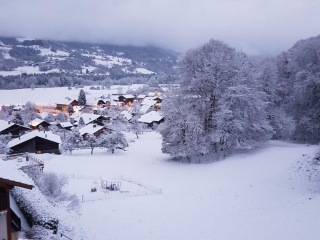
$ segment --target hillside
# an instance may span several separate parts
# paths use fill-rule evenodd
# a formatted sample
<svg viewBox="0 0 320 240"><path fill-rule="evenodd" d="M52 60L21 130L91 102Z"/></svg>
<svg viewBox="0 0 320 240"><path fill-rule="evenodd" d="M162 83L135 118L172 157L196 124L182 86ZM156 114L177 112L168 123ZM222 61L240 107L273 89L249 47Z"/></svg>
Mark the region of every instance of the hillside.
<svg viewBox="0 0 320 240"><path fill-rule="evenodd" d="M131 46L122 46L106 44L76 43L78 42L59 42L43 40L22 38L10 38L0 37L0 75L4 76L15 75L19 75L23 73L32 74L48 73L57 72L72 73L80 75L85 74L109 75L111 77L115 77L127 75L147 75L154 74L169 73L173 71L179 54L171 50L167 50L152 46L141 47Z"/></svg>

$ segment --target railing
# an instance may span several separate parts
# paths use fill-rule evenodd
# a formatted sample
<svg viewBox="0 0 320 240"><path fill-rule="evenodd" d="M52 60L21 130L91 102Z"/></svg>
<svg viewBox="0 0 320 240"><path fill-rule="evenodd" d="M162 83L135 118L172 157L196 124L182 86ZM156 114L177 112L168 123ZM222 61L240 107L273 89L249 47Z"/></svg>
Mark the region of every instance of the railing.
<svg viewBox="0 0 320 240"><path fill-rule="evenodd" d="M11 208L11 222L17 229L17 231L21 231L21 220Z"/></svg>
<svg viewBox="0 0 320 240"><path fill-rule="evenodd" d="M5 194L0 194L0 211L7 210L8 206L8 202L7 195Z"/></svg>
<svg viewBox="0 0 320 240"><path fill-rule="evenodd" d="M28 156L30 161L32 161L36 164L33 165L37 165L40 166L43 170L44 166L44 162L36 157L32 154L29 153Z"/></svg>

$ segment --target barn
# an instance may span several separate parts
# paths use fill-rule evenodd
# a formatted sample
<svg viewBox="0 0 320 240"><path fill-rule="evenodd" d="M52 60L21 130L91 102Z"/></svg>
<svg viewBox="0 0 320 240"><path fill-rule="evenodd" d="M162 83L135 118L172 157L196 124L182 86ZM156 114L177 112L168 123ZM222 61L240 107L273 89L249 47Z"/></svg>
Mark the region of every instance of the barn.
<svg viewBox="0 0 320 240"><path fill-rule="evenodd" d="M61 144L61 140L60 136L52 133L50 132L34 131L26 134L9 142L7 145L8 148L10 148L10 154L15 154L28 152L31 153L39 153L37 154L46 153L51 153L60 154L59 148L59 144Z"/></svg>
<svg viewBox="0 0 320 240"><path fill-rule="evenodd" d="M7 134L11 133L12 134L12 138L14 138L18 137L27 131L31 130L30 128L20 125L13 123L9 121L0 120L0 134Z"/></svg>

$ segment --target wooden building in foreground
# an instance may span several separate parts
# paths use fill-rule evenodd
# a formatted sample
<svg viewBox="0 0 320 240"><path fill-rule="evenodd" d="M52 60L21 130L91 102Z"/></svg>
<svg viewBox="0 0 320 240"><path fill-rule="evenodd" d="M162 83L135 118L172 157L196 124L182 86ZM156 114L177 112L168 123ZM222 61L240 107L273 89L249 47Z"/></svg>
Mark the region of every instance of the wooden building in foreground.
<svg viewBox="0 0 320 240"><path fill-rule="evenodd" d="M15 187L20 187L28 189L32 189L33 186L20 176L19 173L6 164L0 159L0 167L1 171L0 182L0 239L11 240L17 240L19 231L21 231L21 219L10 206L10 201L9 190Z"/></svg>
<svg viewBox="0 0 320 240"><path fill-rule="evenodd" d="M54 134L50 132L46 132L34 131L21 136L20 138L17 138L9 142L7 146L10 148L10 154L27 153L25 152L31 153L35 153L39 154L44 153L49 153L60 154L59 147L61 143L61 139L59 135Z"/></svg>

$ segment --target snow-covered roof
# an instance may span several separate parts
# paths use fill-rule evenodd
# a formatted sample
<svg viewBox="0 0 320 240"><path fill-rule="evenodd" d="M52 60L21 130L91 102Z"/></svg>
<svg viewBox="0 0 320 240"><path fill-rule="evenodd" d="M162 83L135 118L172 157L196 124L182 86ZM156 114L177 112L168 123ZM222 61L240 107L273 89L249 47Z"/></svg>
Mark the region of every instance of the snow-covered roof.
<svg viewBox="0 0 320 240"><path fill-rule="evenodd" d="M28 123L28 125L35 127L42 123L43 121L44 123L44 120L37 118Z"/></svg>
<svg viewBox="0 0 320 240"><path fill-rule="evenodd" d="M77 101L77 99L69 99L71 100L67 99L63 99L58 101L57 100L56 104L68 105L74 101L74 100Z"/></svg>
<svg viewBox="0 0 320 240"><path fill-rule="evenodd" d="M148 113L141 116L138 120L139 122L146 123L151 123L155 121L159 121L164 118L163 117L160 113L155 111L152 111Z"/></svg>
<svg viewBox="0 0 320 240"><path fill-rule="evenodd" d="M81 106L75 105L77 106L73 106L73 110L76 111L80 111L85 108L85 106Z"/></svg>
<svg viewBox="0 0 320 240"><path fill-rule="evenodd" d="M79 130L79 131L81 135L88 134L93 134L104 128L103 126L100 126L96 124L89 124L87 125Z"/></svg>
<svg viewBox="0 0 320 240"><path fill-rule="evenodd" d="M9 142L7 145L10 148L20 144L36 137L38 137L55 142L61 144L61 140L60 136L52 133L53 132L47 131L46 132L40 131L32 131L21 136L19 140L19 138L17 138Z"/></svg>
<svg viewBox="0 0 320 240"><path fill-rule="evenodd" d="M84 122L86 125L95 120L99 118L101 115L86 113L84 113L82 114L76 118L74 120L78 122L81 116L83 118Z"/></svg>
<svg viewBox="0 0 320 240"><path fill-rule="evenodd" d="M59 124L64 128L70 127L74 126L69 122L60 122Z"/></svg>
<svg viewBox="0 0 320 240"><path fill-rule="evenodd" d="M1 132L6 129L14 125L16 124L14 123L12 123L8 121L2 120L0 120L0 132Z"/></svg>
<svg viewBox="0 0 320 240"><path fill-rule="evenodd" d="M15 107L12 109L16 111L22 110L22 106L19 105Z"/></svg>
<svg viewBox="0 0 320 240"><path fill-rule="evenodd" d="M156 103L158 102L155 100L153 99L155 98L149 97L145 98L141 103L141 105L146 105L151 106L155 104Z"/></svg>
<svg viewBox="0 0 320 240"><path fill-rule="evenodd" d="M0 159L0 178L12 181L29 185L33 185L32 181L23 175L23 172L16 169L12 166L11 162L7 161L6 162Z"/></svg>
<svg viewBox="0 0 320 240"><path fill-rule="evenodd" d="M137 96L138 99L143 98L147 97L145 96L147 95L141 94Z"/></svg>
<svg viewBox="0 0 320 240"><path fill-rule="evenodd" d="M144 114L149 110L151 106L147 105L141 105L140 109L138 110L143 114Z"/></svg>
<svg viewBox="0 0 320 240"><path fill-rule="evenodd" d="M125 95L120 95L127 99L130 98L134 98L136 97L131 94L127 94Z"/></svg>
<svg viewBox="0 0 320 240"><path fill-rule="evenodd" d="M124 110L126 111L122 111L121 114L123 114L123 115L128 121L132 119L133 115L128 111Z"/></svg>

